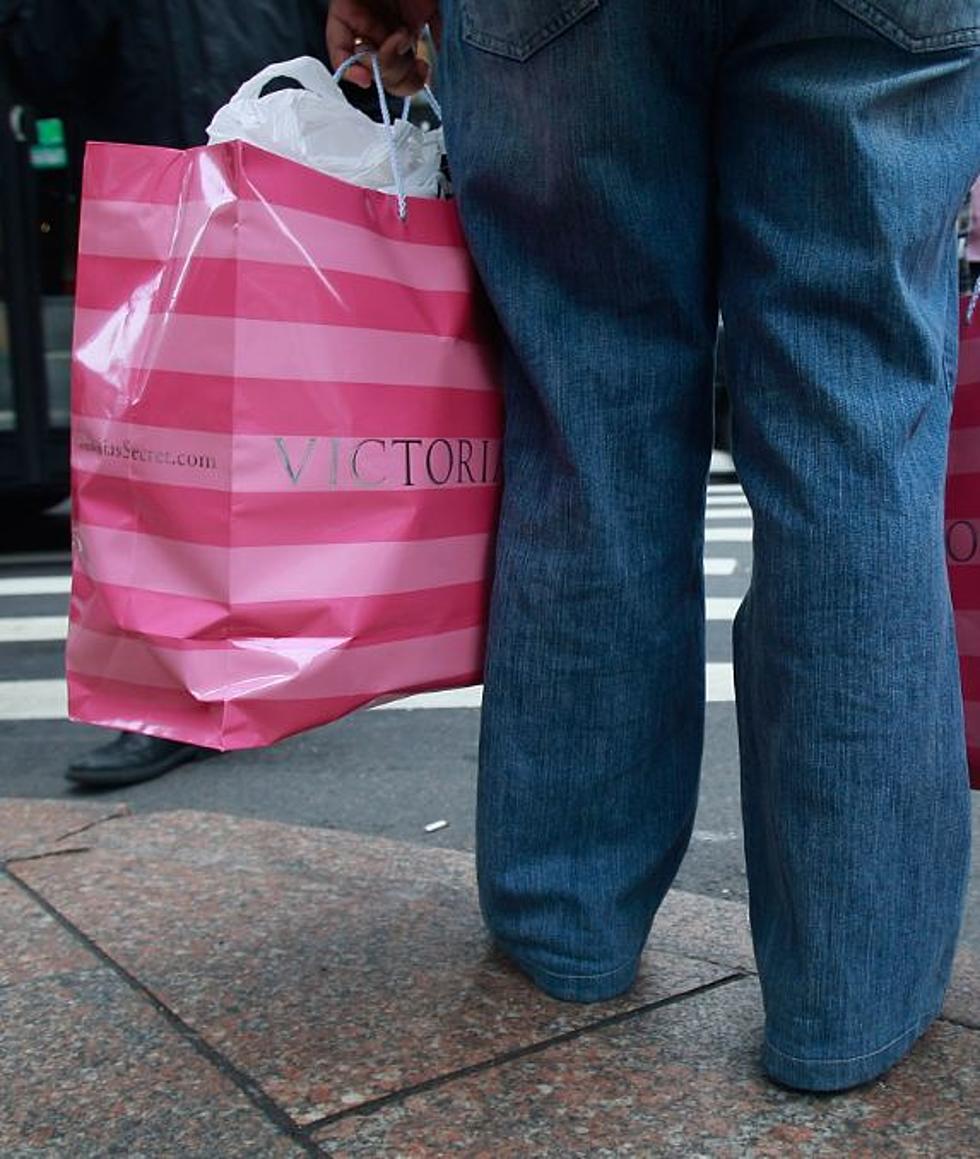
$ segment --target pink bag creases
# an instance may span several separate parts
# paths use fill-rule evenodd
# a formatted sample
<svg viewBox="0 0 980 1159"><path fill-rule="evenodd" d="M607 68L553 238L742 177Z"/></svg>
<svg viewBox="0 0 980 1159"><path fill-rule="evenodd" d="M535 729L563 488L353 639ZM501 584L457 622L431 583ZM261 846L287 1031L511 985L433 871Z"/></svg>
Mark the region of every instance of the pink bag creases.
<svg viewBox="0 0 980 1159"><path fill-rule="evenodd" d="M451 202L410 198L407 221L399 220L395 198L341 182L239 141L185 151L103 144L89 146L84 180L72 383L73 588L67 658L71 718L223 749L260 746L392 696L479 682L500 484L502 409L492 328Z"/></svg>
<svg viewBox="0 0 980 1159"><path fill-rule="evenodd" d="M963 298L961 309L959 368L953 408L946 493L946 553L955 616L964 704L967 749L971 786L980 790L980 310L967 322L968 298Z"/></svg>

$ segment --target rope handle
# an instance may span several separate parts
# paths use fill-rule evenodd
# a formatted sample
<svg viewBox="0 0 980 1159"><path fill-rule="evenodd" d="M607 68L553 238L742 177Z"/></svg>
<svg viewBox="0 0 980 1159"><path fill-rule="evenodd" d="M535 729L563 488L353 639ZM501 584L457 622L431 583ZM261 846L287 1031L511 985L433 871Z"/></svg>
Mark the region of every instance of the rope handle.
<svg viewBox="0 0 980 1159"><path fill-rule="evenodd" d="M373 50L363 50L346 59L333 74L333 79L338 82L354 64L361 62L364 58L377 56ZM430 108L440 122L444 119L440 103L428 83L420 90ZM400 120L408 120L412 102L412 96L405 98Z"/></svg>
<svg viewBox="0 0 980 1159"><path fill-rule="evenodd" d="M408 214L407 199L404 181L395 138L395 128L388 106L377 51L367 49L356 53L345 60L333 73L334 82L339 82L353 65L369 59L384 126L388 143L389 155L396 192L399 220L406 221ZM429 85L425 85L423 91L427 101L437 117L442 120L441 108ZM399 120L407 121L411 105L411 98L406 98L403 107L402 114Z"/></svg>

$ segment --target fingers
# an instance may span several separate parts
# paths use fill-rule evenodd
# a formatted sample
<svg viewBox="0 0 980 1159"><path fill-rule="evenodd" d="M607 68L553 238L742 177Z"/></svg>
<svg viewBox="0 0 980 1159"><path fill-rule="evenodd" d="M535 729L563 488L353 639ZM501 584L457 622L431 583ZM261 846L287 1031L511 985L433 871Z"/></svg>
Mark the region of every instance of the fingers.
<svg viewBox="0 0 980 1159"><path fill-rule="evenodd" d="M328 11L326 26L326 40L331 65L335 70L347 59L365 47L374 47L385 42L398 27L398 23L378 18L370 7L355 0L333 0ZM373 83L371 68L360 64L352 66L345 78L365 89Z"/></svg>
<svg viewBox="0 0 980 1159"><path fill-rule="evenodd" d="M327 16L326 37L330 63L335 70L351 56L365 49L377 49L385 89L394 96L408 96L420 90L428 80L429 65L416 56L415 49L418 31L404 26L405 8L419 10L408 12L411 17L421 20L435 13L435 4L424 2L399 6L368 0L332 0ZM349 69L344 78L366 89L373 84L373 74L369 65L358 63Z"/></svg>
<svg viewBox="0 0 980 1159"><path fill-rule="evenodd" d="M416 38L402 28L382 43L378 52L378 57L385 89L394 96L409 96L420 90L426 82L429 74L429 65L416 54Z"/></svg>

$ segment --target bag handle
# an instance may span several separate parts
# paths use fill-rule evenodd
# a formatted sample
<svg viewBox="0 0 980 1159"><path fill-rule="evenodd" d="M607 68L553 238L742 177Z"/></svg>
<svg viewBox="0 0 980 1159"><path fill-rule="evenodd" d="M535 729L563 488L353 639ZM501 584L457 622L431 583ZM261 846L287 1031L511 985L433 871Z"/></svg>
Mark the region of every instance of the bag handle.
<svg viewBox="0 0 980 1159"><path fill-rule="evenodd" d="M399 220L406 221L408 213L406 192L395 137L395 129L388 105L377 51L367 49L356 53L345 60L333 73L333 81L339 83L352 66L369 58L389 149L389 155L396 192ZM442 121L441 108L429 85L425 85L423 90L425 97L436 116ZM405 99L402 114L399 120L407 121L411 103L411 97Z"/></svg>
<svg viewBox="0 0 980 1159"><path fill-rule="evenodd" d="M359 63L365 58L377 56L374 49L363 49L345 60L333 73L333 78L336 83L342 80L346 73L354 64ZM443 116L441 106L430 85L426 82L421 91L427 103L440 122L443 120ZM399 120L408 120L413 97L409 96L404 99L403 109ZM387 102L382 101L382 106ZM377 77L375 81L377 88Z"/></svg>
<svg viewBox="0 0 980 1159"><path fill-rule="evenodd" d="M396 192L399 219L403 221L407 219L407 196L395 139L395 131L385 93L381 71L377 53L373 51L361 51L347 58L334 72L333 80L338 83L351 67L367 58L370 62L388 144L389 155Z"/></svg>

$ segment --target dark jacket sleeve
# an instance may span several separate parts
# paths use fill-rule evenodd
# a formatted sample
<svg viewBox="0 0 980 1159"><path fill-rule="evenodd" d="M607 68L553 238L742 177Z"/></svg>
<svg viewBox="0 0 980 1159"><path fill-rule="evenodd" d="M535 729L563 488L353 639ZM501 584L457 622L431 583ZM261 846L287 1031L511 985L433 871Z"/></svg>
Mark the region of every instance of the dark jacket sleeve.
<svg viewBox="0 0 980 1159"><path fill-rule="evenodd" d="M123 0L19 0L7 0L5 36L9 54L19 72L23 87L37 99L44 103L70 99L100 56L112 42Z"/></svg>

